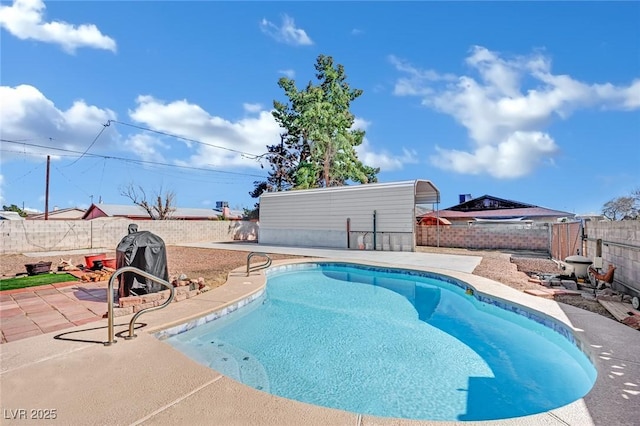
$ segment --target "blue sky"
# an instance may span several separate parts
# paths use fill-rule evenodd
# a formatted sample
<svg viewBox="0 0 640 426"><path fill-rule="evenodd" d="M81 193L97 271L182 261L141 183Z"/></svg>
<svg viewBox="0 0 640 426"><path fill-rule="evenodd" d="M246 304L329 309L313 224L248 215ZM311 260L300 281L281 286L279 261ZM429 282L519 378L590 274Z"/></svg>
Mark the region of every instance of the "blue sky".
<svg viewBox="0 0 640 426"><path fill-rule="evenodd" d="M441 209L457 204L459 194L490 195L579 214L598 213L604 203L640 187L640 2L120 2L15 0L0 2L0 196L1 202L43 212L45 204L46 155L51 155L49 208L88 207L91 203L130 204L120 190L130 184L144 188L148 195L173 190L178 207L215 207L215 201L228 201L232 208L252 207L255 202L248 194L267 174L256 157L266 152L266 145L278 142L280 130L270 114L274 100L287 101L277 82L282 75L293 78L300 89L313 79L316 56L325 53L344 66L351 86L365 91L352 105L357 127L366 130L365 142L357 151L364 164L380 168L379 182L428 178L441 190Z"/></svg>

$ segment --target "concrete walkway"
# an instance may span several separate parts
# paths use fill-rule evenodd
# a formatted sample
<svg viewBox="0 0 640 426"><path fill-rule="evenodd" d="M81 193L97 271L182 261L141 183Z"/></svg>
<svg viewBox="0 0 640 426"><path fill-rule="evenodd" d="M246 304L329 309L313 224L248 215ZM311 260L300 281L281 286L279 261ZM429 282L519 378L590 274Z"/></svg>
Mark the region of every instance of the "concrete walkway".
<svg viewBox="0 0 640 426"><path fill-rule="evenodd" d="M115 318L118 343L108 347L102 345L107 339L106 319L0 345L0 392L2 396L3 424L47 423L68 424L127 424L322 425L454 425L454 422L423 422L381 418L315 406L274 396L245 386L191 360L151 334L198 318L236 303L263 288L266 280L261 272L252 273L248 278L241 268L230 274L227 285L144 315L137 321L136 340L123 340L131 316ZM465 281L479 292L543 313L569 326L598 370L595 386L584 398L550 412L520 418L483 422L482 425L576 425L637 425L640 402L640 336L637 331L602 316L549 300L530 296L502 284L453 269L470 267L466 263L456 266L453 259L440 259L447 269L411 266L415 268L448 275ZM397 267L410 266L415 260L410 252L406 262L393 263ZM439 262L437 255L429 255L421 260L425 262ZM271 251L254 244L248 248L252 251ZM36 420L34 416L48 416L48 420ZM390 265L381 260L371 264ZM291 262L282 260L273 263L280 264ZM226 246L237 251L239 246ZM333 260L347 260L338 256Z"/></svg>
<svg viewBox="0 0 640 426"><path fill-rule="evenodd" d="M211 248L229 250L248 251L294 255L338 259L348 261L362 261L383 262L399 266L433 268L471 273L482 260L481 256L472 256L448 254L413 252L375 251L320 248L291 247L264 245L252 243L230 242L228 243L203 243L181 244L188 247Z"/></svg>

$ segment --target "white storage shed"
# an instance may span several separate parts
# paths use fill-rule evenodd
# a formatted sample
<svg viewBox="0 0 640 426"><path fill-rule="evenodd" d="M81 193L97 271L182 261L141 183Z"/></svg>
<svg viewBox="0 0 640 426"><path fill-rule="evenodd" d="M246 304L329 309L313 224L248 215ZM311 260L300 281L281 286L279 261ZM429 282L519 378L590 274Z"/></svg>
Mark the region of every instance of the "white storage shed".
<svg viewBox="0 0 640 426"><path fill-rule="evenodd" d="M268 244L307 247L324 247L374 250L413 251L415 247L416 205L433 205L440 202L439 190L429 180L412 180L407 181L288 191L264 193L260 198L260 211L259 244Z"/></svg>

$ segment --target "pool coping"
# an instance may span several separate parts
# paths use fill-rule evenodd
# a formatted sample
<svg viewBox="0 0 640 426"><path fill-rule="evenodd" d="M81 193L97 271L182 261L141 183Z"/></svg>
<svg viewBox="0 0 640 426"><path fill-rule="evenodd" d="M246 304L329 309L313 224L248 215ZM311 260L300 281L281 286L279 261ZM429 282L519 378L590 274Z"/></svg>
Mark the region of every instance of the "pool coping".
<svg viewBox="0 0 640 426"><path fill-rule="evenodd" d="M313 424L453 424L457 422L424 421L382 418L309 405L264 393L238 383L194 362L153 335L225 309L263 291L266 281L264 271L254 272L248 278L241 267L230 273L225 285L158 311L143 315L138 322L147 324L134 340L128 341L121 339L111 347L103 347L100 343L106 340L106 320L71 329L0 345L2 405L3 414L18 409L57 409L58 421L78 423L102 423L106 417L112 423L153 424L197 423L260 424L298 424L302 421ZM280 261L274 262L274 267L292 263L324 262L357 263L399 269L409 269L439 274L466 282L477 291L538 311L567 325L582 344L598 370L596 384L585 398L546 413L512 419L479 422L483 424L560 424L564 425L613 424L634 424L639 397L632 392L640 390L640 359L636 346L629 344L640 337L635 330L595 314L525 294L502 284L466 273L432 268L407 267L380 262L319 258ZM124 332L130 316L116 318L118 333ZM145 395L144 400L123 401L123 388L128 394ZM145 369L135 363L123 363L123 359L137 359L149 364ZM119 401L120 410L112 410L113 400ZM59 376L63 370L70 370L73 374ZM4 417L7 423L23 421ZM94 408L87 413L88 402ZM167 365L180 367L168 369Z"/></svg>

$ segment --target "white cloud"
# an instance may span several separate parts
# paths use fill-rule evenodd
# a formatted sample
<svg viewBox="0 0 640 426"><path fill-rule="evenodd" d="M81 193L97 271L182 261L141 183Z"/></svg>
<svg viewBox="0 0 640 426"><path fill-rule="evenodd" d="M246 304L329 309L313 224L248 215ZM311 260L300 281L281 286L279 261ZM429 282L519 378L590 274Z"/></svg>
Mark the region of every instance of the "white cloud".
<svg viewBox="0 0 640 426"><path fill-rule="evenodd" d="M3 106L0 110L0 125L3 139L14 141L26 140L30 143L45 146L82 152L86 150L107 121L117 118L115 113L108 109L104 109L88 104L83 100L77 100L66 110L60 109L35 87L28 85L21 85L14 87L0 86L0 97L3 101ZM117 132L111 129L107 129L96 142L92 149L95 150L108 145L117 139ZM50 151L24 145L14 145L20 152L35 154ZM3 161L12 158L12 154L3 153Z"/></svg>
<svg viewBox="0 0 640 426"><path fill-rule="evenodd" d="M488 174L497 178L516 178L529 174L541 164L549 163L559 151L557 144L544 130L555 116L566 120L575 110L592 107L627 110L640 108L640 79L627 86L615 86L609 83L601 84L589 84L578 81L567 75L556 75L551 72L551 61L540 53L512 58L505 58L483 47L474 46L465 62L476 76L440 74L431 70L421 70L392 56L389 60L403 76L397 79L394 92L398 96L420 96L424 105L451 116L466 128L473 145L469 151L451 150L440 147L430 161L436 166L464 174Z"/></svg>
<svg viewBox="0 0 640 426"><path fill-rule="evenodd" d="M58 44L67 52L74 53L77 48L86 47L116 51L116 42L111 38L102 34L94 24L84 24L77 26L59 21L44 22L43 17L46 7L42 0L14 0L13 5L9 6L0 6L0 26L21 40L31 39L44 42Z"/></svg>
<svg viewBox="0 0 640 426"><path fill-rule="evenodd" d="M362 144L356 148L359 160L365 165L373 167L378 167L384 172L402 169L405 164L417 163L417 154L414 150L402 149L402 155L394 155L385 150L379 152L375 152L368 139L365 137ZM356 117L351 128L366 131L372 123L360 117Z"/></svg>
<svg viewBox="0 0 640 426"><path fill-rule="evenodd" d="M254 158L241 153L260 155L266 151L266 146L279 140L280 129L269 111L259 111L255 117L249 117L234 121L211 115L201 107L184 100L165 102L149 96L138 96L136 108L128 113L132 119L154 130L173 134L200 142L196 143L178 139L193 150L187 160L174 160L176 164L189 165L196 167L226 167L237 165L255 167L259 165ZM146 155L163 155L158 150L170 147L156 144L148 148Z"/></svg>
<svg viewBox="0 0 640 426"><path fill-rule="evenodd" d="M378 152L373 151L369 141L365 138L360 146L356 147L356 151L359 159L365 165L373 167L379 167L381 171L385 172L402 169L405 164L416 164L418 156L415 150L402 149L402 155L395 155L385 150Z"/></svg>
<svg viewBox="0 0 640 426"><path fill-rule="evenodd" d="M598 96L604 99L609 99L612 103L607 107L614 108L619 108L625 110L634 110L640 108L640 79L638 79L633 81L633 83L627 87L617 87L610 84L595 85L594 89L598 94Z"/></svg>
<svg viewBox="0 0 640 426"><path fill-rule="evenodd" d="M526 132L516 131L504 140L500 141L496 144L487 144L478 147L472 152L453 150L448 150L436 147L437 155L431 157L431 163L441 168L464 174L488 174L498 179L516 178L528 175L544 162L545 158L549 158L557 152L558 148L554 141L549 135L539 132Z"/></svg>
<svg viewBox="0 0 640 426"><path fill-rule="evenodd" d="M433 70L419 70L406 61L391 54L388 59L395 68L408 76L397 79L393 94L400 96L412 95L415 96L423 96L430 95L433 90L427 85L432 82L443 81L453 81L457 78L450 74L440 74Z"/></svg>
<svg viewBox="0 0 640 426"><path fill-rule="evenodd" d="M262 109L262 105L259 103L243 103L243 107L245 111L249 113L253 113L260 112Z"/></svg>
<svg viewBox="0 0 640 426"><path fill-rule="evenodd" d="M185 166L227 168L233 166L260 167L254 156L266 153L266 146L278 142L281 130L269 110L254 111L256 116L247 117L237 121L232 121L212 115L201 107L186 100L167 102L156 99L150 96L139 96L135 109L129 112L131 119L151 129L187 138L202 143L196 143L179 139L179 143L187 145L190 150L188 155L179 160L175 152L179 149L170 143L161 144L152 137L148 139L138 139L129 142L136 153L146 159L173 158L174 163ZM401 155L395 155L386 151L377 152L365 138L362 144L356 148L359 158L364 164L387 171L401 169L405 164L418 162L416 152L403 149ZM353 128L365 130L372 124L359 116L354 122Z"/></svg>
<svg viewBox="0 0 640 426"><path fill-rule="evenodd" d="M278 71L279 73L284 75L289 78L292 79L295 77L295 70L291 69L283 69L285 70L280 70Z"/></svg>
<svg viewBox="0 0 640 426"><path fill-rule="evenodd" d="M161 152L163 150L169 149L170 145L163 142L163 140L148 133L139 133L137 134L133 134L124 141L124 146L145 161L165 163L167 162Z"/></svg>
<svg viewBox="0 0 640 426"><path fill-rule="evenodd" d="M371 122L366 120L366 119L360 117L356 117L355 116L353 125L351 126L353 130L354 129L366 131L367 129L371 124Z"/></svg>
<svg viewBox="0 0 640 426"><path fill-rule="evenodd" d="M148 96L138 96L134 109L128 111L132 121L153 130L181 136L190 140L172 138L145 131L135 132L124 138L117 131L121 126L116 123L111 124L91 148L90 153L98 153L108 148L111 155L116 148L127 150L143 160L197 167L229 168L235 166L260 167L255 157L265 153L266 147L278 141L281 130L269 110L258 110L258 104L246 104L245 108L252 111L251 116L233 121L211 114L198 105L182 100L167 102ZM68 109L60 109L34 86L22 85L15 87L0 86L0 97L3 101L3 107L0 111L0 125L3 139L14 140L24 140L47 147L61 148L78 152L85 152L106 121L117 119L112 111L88 104L82 100L75 101ZM363 144L357 148L358 156L365 164L388 171L402 168L404 164L416 162L417 153L403 149L400 155L376 151L365 137ZM15 145L20 154L8 154L3 152L2 161L9 161L17 155L30 154L49 154L51 150L21 145ZM357 116L353 128L365 130L371 126L370 122Z"/></svg>
<svg viewBox="0 0 640 426"><path fill-rule="evenodd" d="M264 18L259 24L259 25L262 32L281 42L292 45L312 45L313 42L303 29L297 28L296 29L294 19L285 14L282 19L282 24L280 27Z"/></svg>

